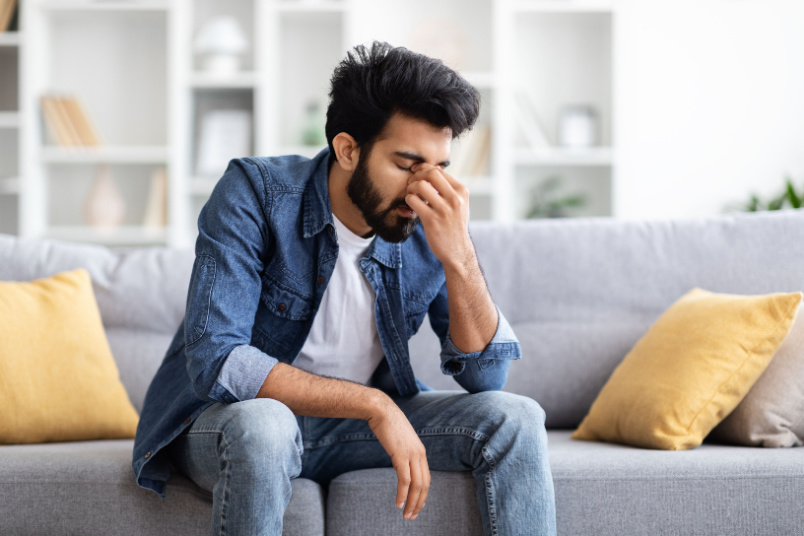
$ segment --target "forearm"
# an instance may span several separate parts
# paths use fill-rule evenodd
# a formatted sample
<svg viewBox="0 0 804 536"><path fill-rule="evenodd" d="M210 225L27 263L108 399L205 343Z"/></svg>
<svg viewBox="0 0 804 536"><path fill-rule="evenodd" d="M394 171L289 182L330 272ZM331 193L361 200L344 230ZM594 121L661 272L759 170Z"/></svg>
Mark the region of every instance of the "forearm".
<svg viewBox="0 0 804 536"><path fill-rule="evenodd" d="M338 418L355 418L368 420L379 412L389 403L393 404L390 398L382 391L344 380L322 377L283 363L277 363L266 378L257 395L258 398L270 398L280 401L291 409L294 414L306 416Z"/></svg>
<svg viewBox="0 0 804 536"><path fill-rule="evenodd" d="M484 350L494 336L498 325L497 311L490 295L472 245L465 258L461 262L444 264L448 299L450 336L456 347L466 354Z"/></svg>

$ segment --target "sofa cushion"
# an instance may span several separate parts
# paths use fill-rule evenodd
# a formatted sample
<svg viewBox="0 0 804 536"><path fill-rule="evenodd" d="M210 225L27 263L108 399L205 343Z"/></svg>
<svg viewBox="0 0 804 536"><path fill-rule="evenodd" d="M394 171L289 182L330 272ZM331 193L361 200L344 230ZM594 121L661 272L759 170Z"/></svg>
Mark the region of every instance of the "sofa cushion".
<svg viewBox="0 0 804 536"><path fill-rule="evenodd" d="M768 447L790 447L804 444L804 355L804 313L800 310L792 329L767 368L735 410L713 430L709 437L714 440L735 444Z"/></svg>
<svg viewBox="0 0 804 536"><path fill-rule="evenodd" d="M30 282L0 282L0 424L0 443L33 443L51 441L133 438L136 431L138 417L121 382L103 327L87 270L77 269Z"/></svg>
<svg viewBox="0 0 804 536"><path fill-rule="evenodd" d="M476 503L476 484L470 472L453 472L431 471L432 480L426 504L414 521L405 520L402 516L402 511L395 507L397 480L395 470L388 468L356 471L344 474L332 480L329 486L327 502L327 536L377 536L379 526L383 536L442 536L457 535L470 536L483 534L482 522Z"/></svg>
<svg viewBox="0 0 804 536"><path fill-rule="evenodd" d="M704 444L694 450L670 451L643 449L615 444L571 440L569 431L549 431L549 455L555 484L558 533L579 536L618 536L656 534L681 534L693 536L728 535L767 535L800 534L804 525L804 510L800 506L800 498L804 492L804 451L800 449L770 449Z"/></svg>
<svg viewBox="0 0 804 536"><path fill-rule="evenodd" d="M690 451L648 450L608 443L572 441L569 431L548 431L548 449L555 487L558 533L576 536L639 536L647 534L679 534L703 536L733 534L757 535L799 534L804 523L804 513L799 504L804 488L804 452L800 449L763 449L705 444ZM344 474L331 482L327 502L327 533L335 535L375 535L377 527L383 527L383 535L412 536L451 535L481 536L483 532L475 496L477 487L470 473L433 472L427 504L414 522L404 520L393 504L396 487L396 475L392 469L373 469Z"/></svg>
<svg viewBox="0 0 804 536"><path fill-rule="evenodd" d="M572 437L576 439L609 441L649 448L677 450L699 446L706 435L737 406L768 365L791 328L802 298L802 292L751 296L712 293L701 289L693 289L678 300L660 317L617 367L593 404L588 414Z"/></svg>
<svg viewBox="0 0 804 536"><path fill-rule="evenodd" d="M148 534L192 536L209 535L212 516L212 496L181 475L174 473L169 481L165 500L135 484L130 464L133 445L131 440L106 441L4 446L0 447L0 533L4 536L98 534L109 536L130 536ZM292 481L292 496L284 517L284 536L324 536L324 493L319 485L305 478Z"/></svg>

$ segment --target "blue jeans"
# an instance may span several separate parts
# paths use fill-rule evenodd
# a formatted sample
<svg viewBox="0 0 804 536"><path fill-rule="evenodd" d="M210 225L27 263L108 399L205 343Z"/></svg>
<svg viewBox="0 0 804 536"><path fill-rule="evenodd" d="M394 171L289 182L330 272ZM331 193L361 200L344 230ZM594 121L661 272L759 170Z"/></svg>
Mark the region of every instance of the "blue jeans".
<svg viewBox="0 0 804 536"><path fill-rule="evenodd" d="M325 484L342 473L365 468L391 467L390 458L364 420L321 418L295 416L288 407L273 399L256 399L232 404L213 404L201 414L188 430L172 443L169 451L172 460L179 470L213 495L213 535L281 535L284 511L291 497L291 478L304 477ZM394 399L409 420L424 444L430 469L440 471L471 471L477 484L477 501L486 535L554 535L556 531L553 483L547 456L547 445L543 409L530 398L500 391L491 391L472 394L450 391L429 391Z"/></svg>

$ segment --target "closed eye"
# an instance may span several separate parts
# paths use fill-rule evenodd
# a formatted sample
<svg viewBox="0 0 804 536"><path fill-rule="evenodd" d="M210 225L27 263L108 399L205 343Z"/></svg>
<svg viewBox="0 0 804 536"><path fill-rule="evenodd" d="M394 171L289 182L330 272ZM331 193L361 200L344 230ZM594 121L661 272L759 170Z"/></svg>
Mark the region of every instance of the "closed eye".
<svg viewBox="0 0 804 536"><path fill-rule="evenodd" d="M413 173L412 172L412 168L413 166L408 167L404 167L397 164L396 163L397 168L404 171Z"/></svg>

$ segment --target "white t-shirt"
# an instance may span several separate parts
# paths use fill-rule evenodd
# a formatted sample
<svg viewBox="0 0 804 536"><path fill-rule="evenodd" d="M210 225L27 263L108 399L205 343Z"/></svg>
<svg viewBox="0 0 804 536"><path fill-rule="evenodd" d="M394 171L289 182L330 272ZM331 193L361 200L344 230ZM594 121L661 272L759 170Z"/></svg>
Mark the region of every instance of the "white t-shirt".
<svg viewBox="0 0 804 536"><path fill-rule="evenodd" d="M365 385L384 356L376 324L375 309L375 293L357 263L365 254L374 238L365 239L353 233L333 215L339 246L339 252L331 279L327 286L305 343L293 366L316 374L346 379Z"/></svg>

